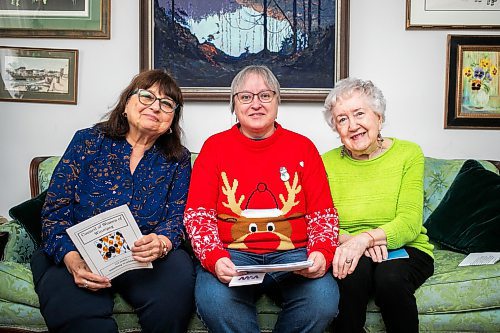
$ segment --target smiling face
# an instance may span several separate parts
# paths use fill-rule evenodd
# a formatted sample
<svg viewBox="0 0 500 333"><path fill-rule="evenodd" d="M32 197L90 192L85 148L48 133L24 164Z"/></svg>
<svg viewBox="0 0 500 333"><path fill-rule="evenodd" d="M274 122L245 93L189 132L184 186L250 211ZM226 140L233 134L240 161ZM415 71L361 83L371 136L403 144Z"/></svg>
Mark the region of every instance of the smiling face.
<svg viewBox="0 0 500 333"><path fill-rule="evenodd" d="M274 122L276 118L278 109L278 101L276 96L269 102L265 103L260 101L257 95L255 95L250 103L246 104L241 103L236 95L234 98L234 107L235 113L241 126L240 128L242 133L249 138L265 138L270 136L274 131ZM262 91L271 90L271 88L267 86L264 79L259 75L251 72L245 79L243 85L239 86L237 92L249 92L253 94L257 94Z"/></svg>
<svg viewBox="0 0 500 333"><path fill-rule="evenodd" d="M127 102L125 110L130 129L130 134L135 135L154 137L155 139L168 130L174 118L174 112L170 113L166 113L160 109L159 100L157 100L152 104L148 106L140 102L137 94L133 94ZM157 86L153 86L146 89L157 97L162 98L170 98L167 96L161 95Z"/></svg>
<svg viewBox="0 0 500 333"><path fill-rule="evenodd" d="M382 117L372 109L366 96L358 93L355 93L345 98L338 98L337 102L332 111L333 122L342 142L351 153L353 157L370 154L378 148L377 136L380 132L382 124Z"/></svg>

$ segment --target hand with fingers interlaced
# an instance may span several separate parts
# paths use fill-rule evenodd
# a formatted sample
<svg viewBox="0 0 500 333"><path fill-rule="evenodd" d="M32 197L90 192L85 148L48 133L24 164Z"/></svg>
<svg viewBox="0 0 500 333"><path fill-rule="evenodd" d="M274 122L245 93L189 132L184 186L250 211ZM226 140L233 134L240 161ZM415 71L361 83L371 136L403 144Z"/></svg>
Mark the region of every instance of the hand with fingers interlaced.
<svg viewBox="0 0 500 333"><path fill-rule="evenodd" d="M162 235L158 235L154 233L152 233L142 237L134 242L134 246L132 248L132 255L134 259L140 262L147 263L163 257L169 252L172 247L171 241L166 237Z"/></svg>
<svg viewBox="0 0 500 333"><path fill-rule="evenodd" d="M63 260L69 272L73 275L75 284L82 288L84 288L93 291L97 291L97 290L111 287L111 282L108 278L92 273L90 269L77 251L69 251L65 256Z"/></svg>

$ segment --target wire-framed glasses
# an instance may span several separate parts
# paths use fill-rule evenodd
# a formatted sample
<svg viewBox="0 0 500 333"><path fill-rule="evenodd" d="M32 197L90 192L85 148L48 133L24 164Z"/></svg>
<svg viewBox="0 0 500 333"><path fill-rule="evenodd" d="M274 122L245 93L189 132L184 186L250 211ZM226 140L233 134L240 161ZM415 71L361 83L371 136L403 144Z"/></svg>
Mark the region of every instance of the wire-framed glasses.
<svg viewBox="0 0 500 333"><path fill-rule="evenodd" d="M253 93L245 91L236 93L232 97L236 96L241 103L244 104L248 104L252 102L255 96L257 96L259 100L263 103L267 103L271 102L274 97L276 93L275 91L271 90L265 90L257 93Z"/></svg>
<svg viewBox="0 0 500 333"><path fill-rule="evenodd" d="M172 113L176 110L178 106L172 99L168 98L159 98L151 92L145 89L138 89L133 92L133 94L137 94L140 103L144 105L149 106L156 102L157 99L159 102L160 110L168 114Z"/></svg>

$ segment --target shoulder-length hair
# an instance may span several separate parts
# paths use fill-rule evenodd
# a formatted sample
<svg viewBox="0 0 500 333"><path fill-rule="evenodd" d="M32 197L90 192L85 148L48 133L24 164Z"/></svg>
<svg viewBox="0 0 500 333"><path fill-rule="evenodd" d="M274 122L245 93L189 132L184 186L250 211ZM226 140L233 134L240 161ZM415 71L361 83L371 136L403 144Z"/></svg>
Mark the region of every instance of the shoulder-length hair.
<svg viewBox="0 0 500 333"><path fill-rule="evenodd" d="M125 108L129 99L137 89L148 89L156 85L160 94L170 97L178 105L174 113L174 117L170 126L171 132L169 131L163 134L156 140L155 144L165 156L167 159L179 161L183 154L184 148L181 143L181 139L183 132L179 123L182 116L183 102L183 97L180 88L174 80L165 70L159 69L155 69L142 72L136 75L126 88L122 91L118 100L115 106L108 114L104 116L105 120L95 125L107 136L114 138L124 138L130 129L127 119L124 115Z"/></svg>

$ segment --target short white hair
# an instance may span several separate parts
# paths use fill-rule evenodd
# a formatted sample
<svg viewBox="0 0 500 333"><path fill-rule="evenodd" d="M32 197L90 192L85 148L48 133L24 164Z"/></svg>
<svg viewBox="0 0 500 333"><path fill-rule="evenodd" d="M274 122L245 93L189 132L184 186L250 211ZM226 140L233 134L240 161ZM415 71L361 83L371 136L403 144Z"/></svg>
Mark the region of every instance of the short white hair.
<svg viewBox="0 0 500 333"><path fill-rule="evenodd" d="M374 85L372 81L359 79L358 78L348 77L337 82L334 88L330 92L326 98L324 104L323 114L327 123L332 129L336 131L336 128L333 119L332 111L340 98L346 98L351 96L355 93L358 93L366 97L370 106L373 110L375 112L381 116L382 124L385 120L386 100L382 92L378 87Z"/></svg>

